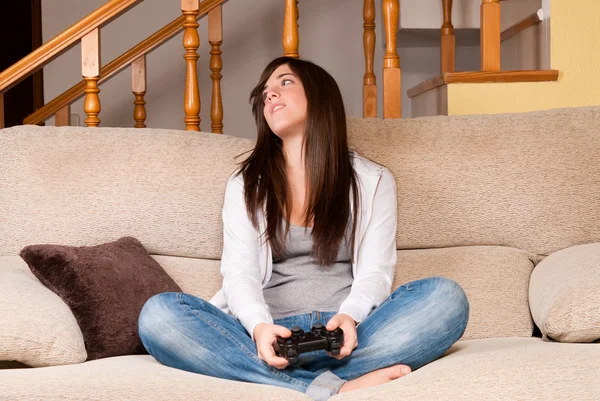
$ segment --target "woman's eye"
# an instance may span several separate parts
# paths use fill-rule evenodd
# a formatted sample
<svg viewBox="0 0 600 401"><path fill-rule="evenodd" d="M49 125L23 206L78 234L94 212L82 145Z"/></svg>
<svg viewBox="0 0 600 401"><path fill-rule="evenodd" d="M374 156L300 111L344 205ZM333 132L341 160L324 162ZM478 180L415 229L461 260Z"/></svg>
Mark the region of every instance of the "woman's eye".
<svg viewBox="0 0 600 401"><path fill-rule="evenodd" d="M282 87L283 85L284 87L286 82L291 82L289 83L294 82L289 79L284 79L282 82Z"/></svg>

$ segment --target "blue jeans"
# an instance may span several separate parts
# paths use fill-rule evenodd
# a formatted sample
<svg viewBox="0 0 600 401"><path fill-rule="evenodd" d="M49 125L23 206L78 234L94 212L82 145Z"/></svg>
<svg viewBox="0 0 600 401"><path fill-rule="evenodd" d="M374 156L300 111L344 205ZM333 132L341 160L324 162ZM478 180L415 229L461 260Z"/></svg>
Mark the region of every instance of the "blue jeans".
<svg viewBox="0 0 600 401"><path fill-rule="evenodd" d="M343 383L375 370L398 364L409 365L413 371L441 357L464 333L469 315L469 304L463 289L452 280L440 277L433 277L406 283L399 287L357 326L358 345L350 355L340 360L331 357L323 350L300 355L297 365L279 369L269 365L258 357L255 343L239 321L202 299L185 293L169 292L156 295L149 299L142 309L139 320L139 335L147 351L162 364L175 368L225 379L281 386L302 392L317 400L325 400L338 392ZM315 322L327 323L336 311L315 311L310 313L275 319L274 323L288 328L299 326L307 332Z"/></svg>

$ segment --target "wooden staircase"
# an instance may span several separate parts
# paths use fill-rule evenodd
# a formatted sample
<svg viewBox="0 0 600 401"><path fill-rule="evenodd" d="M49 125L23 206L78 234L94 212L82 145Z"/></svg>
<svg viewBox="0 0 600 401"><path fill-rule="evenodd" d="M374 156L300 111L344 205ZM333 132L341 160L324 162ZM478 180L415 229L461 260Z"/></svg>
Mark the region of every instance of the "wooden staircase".
<svg viewBox="0 0 600 401"><path fill-rule="evenodd" d="M223 133L223 104L221 96L221 46L223 38L222 9L227 0L180 0L182 15L104 66L100 59L101 28L144 0L111 0L12 66L0 73L0 129L4 122L3 97L4 93L79 42L81 46L82 80L25 118L23 124L40 124L55 115L56 125L70 125L70 105L84 95L85 124L94 128L101 124L101 107L99 86L127 67L132 66L133 117L137 128L145 127L146 55L183 30L183 55L186 65L185 91L183 95L186 130L200 131L200 92L197 69L199 41L197 20L208 16L212 89L211 110L211 132ZM453 83L476 82L518 82L551 81L558 79L558 70L544 70L501 71L500 66L500 42L526 27L540 22L530 18L508 32L500 33L500 0L481 0L481 71L454 72L455 58L455 38L451 18L452 0L440 0L445 11L440 30L440 47L441 57L440 74L409 90L409 97L416 98ZM381 0L381 10L384 27L386 50L383 58L382 85L384 118L402 118L401 62L397 49L397 36L399 16L399 0ZM363 4L365 69L363 80L363 117L377 117L377 84L374 70L376 6L374 0L364 0ZM286 5L282 37L283 55L299 57L298 13L297 0L284 0ZM433 114L444 114L443 110Z"/></svg>
<svg viewBox="0 0 600 401"><path fill-rule="evenodd" d="M504 30L500 32L500 2L506 0L483 0L481 5L480 54L481 71L455 71L455 41L453 25L450 17L452 12L452 0L443 0L444 19L440 32L440 51L441 65L439 74L409 89L406 93L412 102L412 117L431 115L448 114L448 95L446 87L451 84L472 83L502 83L525 82L556 81L559 75L558 70L546 69L501 69L501 44L533 27L543 22L543 13L541 9L527 16Z"/></svg>
<svg viewBox="0 0 600 401"><path fill-rule="evenodd" d="M128 67L132 66L132 90L134 97L134 111L135 127L145 127L146 114L144 96L146 92L146 56L174 36L184 30L183 44L185 51L184 58L187 66L186 85L184 96L185 123L187 130L199 130L200 97L196 64L199 57L196 51L199 47L198 26L197 20L208 16L211 63L213 85L211 110L212 124L212 132L222 133L222 122L223 112L220 87L222 28L222 6L229 0L205 0L201 3L197 0L181 0L182 15L101 68L100 55L100 29L122 14L144 0L111 0L7 69L0 73L0 129L4 126L3 94L33 73L80 42L82 50L81 59L83 80L67 90L24 119L23 124L41 124L54 115L57 126L70 125L70 105L85 95L84 110L87 115L85 122L88 127L96 127L100 125L101 102L99 85Z"/></svg>

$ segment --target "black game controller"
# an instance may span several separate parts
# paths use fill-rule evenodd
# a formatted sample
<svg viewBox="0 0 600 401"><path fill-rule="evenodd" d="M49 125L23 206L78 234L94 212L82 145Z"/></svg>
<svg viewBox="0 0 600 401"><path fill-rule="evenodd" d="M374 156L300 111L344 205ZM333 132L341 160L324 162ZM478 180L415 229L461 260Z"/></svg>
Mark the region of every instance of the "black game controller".
<svg viewBox="0 0 600 401"><path fill-rule="evenodd" d="M298 325L291 328L292 336L288 338L277 337L277 350L278 355L288 360L291 365L297 363L299 354L319 350L324 350L329 351L334 355L339 355L343 342L343 330L340 328L330 331L326 330L324 325L319 321L311 328L311 332L305 333Z"/></svg>

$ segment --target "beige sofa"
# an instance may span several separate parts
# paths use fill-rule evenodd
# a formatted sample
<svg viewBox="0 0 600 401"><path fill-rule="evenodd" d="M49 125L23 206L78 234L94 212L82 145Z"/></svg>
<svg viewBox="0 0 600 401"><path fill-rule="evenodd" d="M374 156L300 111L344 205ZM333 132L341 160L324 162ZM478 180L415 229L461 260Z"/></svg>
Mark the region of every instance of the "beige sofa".
<svg viewBox="0 0 600 401"><path fill-rule="evenodd" d="M447 276L462 285L470 300L470 322L463 337L441 358L403 378L381 386L334 396L338 400L600 400L600 344L591 342L600 337L600 264L595 264L600 253L600 106L497 115L445 116L395 120L349 118L351 145L357 152L390 168L398 182L398 262L394 285L433 275ZM225 181L235 167L234 157L251 148L253 140L177 130L22 126L0 130L0 287L0 359L11 359L0 364L0 400L60 399L147 400L308 400L304 394L283 388L224 380L164 367L148 355L125 355L86 362L68 308L35 278L18 254L28 244L94 245L116 240L125 235L136 237L184 291L208 299L220 288L219 262L222 240L220 212ZM60 361L72 354L75 362ZM52 301L61 313L50 311Z"/></svg>

